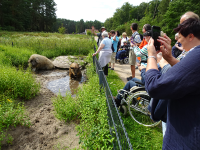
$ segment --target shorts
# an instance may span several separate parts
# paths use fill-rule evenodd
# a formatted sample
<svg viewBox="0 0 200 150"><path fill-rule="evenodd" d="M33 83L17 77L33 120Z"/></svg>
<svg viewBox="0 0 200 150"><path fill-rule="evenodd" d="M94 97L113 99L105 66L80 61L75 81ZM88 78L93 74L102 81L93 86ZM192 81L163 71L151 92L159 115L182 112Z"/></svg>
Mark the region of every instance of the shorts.
<svg viewBox="0 0 200 150"><path fill-rule="evenodd" d="M129 53L129 64L131 65L135 65L136 63L136 56L134 52L135 51L130 50Z"/></svg>
<svg viewBox="0 0 200 150"><path fill-rule="evenodd" d="M111 63L115 63L116 52L112 52L111 59L110 63L111 61Z"/></svg>

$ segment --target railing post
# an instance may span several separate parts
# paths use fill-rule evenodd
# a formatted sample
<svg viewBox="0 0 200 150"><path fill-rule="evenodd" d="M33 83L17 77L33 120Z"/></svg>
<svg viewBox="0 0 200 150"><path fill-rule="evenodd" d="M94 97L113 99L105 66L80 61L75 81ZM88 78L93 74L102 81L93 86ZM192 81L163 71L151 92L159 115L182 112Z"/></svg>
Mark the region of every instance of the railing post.
<svg viewBox="0 0 200 150"><path fill-rule="evenodd" d="M94 52L96 52L96 48L94 44Z"/></svg>
<svg viewBox="0 0 200 150"><path fill-rule="evenodd" d="M99 84L102 88L103 84L103 74L104 74L103 70L99 70Z"/></svg>

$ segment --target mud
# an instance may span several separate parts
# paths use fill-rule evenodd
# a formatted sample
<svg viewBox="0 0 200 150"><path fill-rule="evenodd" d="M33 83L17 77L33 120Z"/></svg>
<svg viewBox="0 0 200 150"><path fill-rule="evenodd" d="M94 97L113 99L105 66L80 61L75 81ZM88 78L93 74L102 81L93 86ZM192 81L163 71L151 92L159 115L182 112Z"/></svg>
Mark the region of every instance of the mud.
<svg viewBox="0 0 200 150"><path fill-rule="evenodd" d="M54 115L55 112L52 103L52 98L57 96L47 88L47 84L52 81L64 78L68 75L68 70L61 70L57 69L49 71L40 71L35 74L36 80L41 83L41 87L39 95L29 101L25 101L25 106L28 114L30 118L31 126L30 128L22 126L13 127L9 129L8 133L13 137L12 145L7 144L5 141L2 144L2 150L43 150L64 149L71 149L79 147L79 138L76 131L75 127L79 121L67 123L58 120ZM82 71L83 75L86 71Z"/></svg>

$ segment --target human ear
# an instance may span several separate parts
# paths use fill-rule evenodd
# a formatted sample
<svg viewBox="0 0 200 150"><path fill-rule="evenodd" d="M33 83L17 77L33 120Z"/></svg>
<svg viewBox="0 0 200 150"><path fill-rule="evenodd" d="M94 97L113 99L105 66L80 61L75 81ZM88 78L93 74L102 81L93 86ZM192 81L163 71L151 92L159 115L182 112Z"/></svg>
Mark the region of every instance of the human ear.
<svg viewBox="0 0 200 150"><path fill-rule="evenodd" d="M194 35L192 33L188 35L189 37L189 41L192 41L194 39Z"/></svg>

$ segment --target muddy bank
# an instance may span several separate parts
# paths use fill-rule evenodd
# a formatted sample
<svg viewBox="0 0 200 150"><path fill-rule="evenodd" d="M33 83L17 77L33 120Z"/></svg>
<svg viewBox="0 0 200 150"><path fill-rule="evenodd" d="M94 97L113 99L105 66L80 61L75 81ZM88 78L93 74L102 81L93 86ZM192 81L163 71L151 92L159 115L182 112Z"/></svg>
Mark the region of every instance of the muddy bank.
<svg viewBox="0 0 200 150"><path fill-rule="evenodd" d="M2 150L46 150L62 148L65 149L71 149L79 147L79 137L77 136L77 132L75 128L78 122L69 123L65 123L55 118L54 114L55 112L52 103L52 98L57 96L47 88L47 84L52 81L64 78L68 75L68 70L55 69L50 71L40 71L34 75L37 81L41 83L41 87L39 95L29 101L25 101L25 105L27 112L29 115L31 124L32 124L30 128L19 126L15 128L11 128L8 132L13 138L12 145L9 145L4 142L3 141ZM85 74L85 70L82 70L83 75Z"/></svg>

